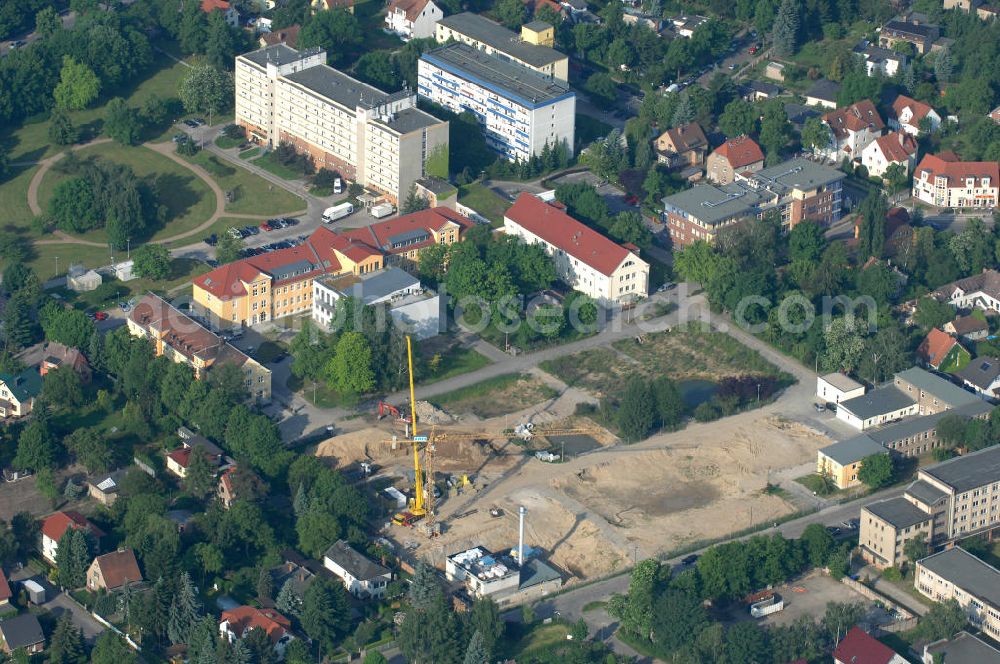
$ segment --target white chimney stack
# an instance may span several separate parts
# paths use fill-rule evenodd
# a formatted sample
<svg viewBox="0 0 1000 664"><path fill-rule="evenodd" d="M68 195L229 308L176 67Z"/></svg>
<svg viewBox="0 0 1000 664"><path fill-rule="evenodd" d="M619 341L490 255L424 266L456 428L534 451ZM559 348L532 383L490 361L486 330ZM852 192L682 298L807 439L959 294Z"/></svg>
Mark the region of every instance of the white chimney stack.
<svg viewBox="0 0 1000 664"><path fill-rule="evenodd" d="M519 565L523 566L524 560L524 520L526 512L526 508L523 506L519 506L519 535L517 557Z"/></svg>

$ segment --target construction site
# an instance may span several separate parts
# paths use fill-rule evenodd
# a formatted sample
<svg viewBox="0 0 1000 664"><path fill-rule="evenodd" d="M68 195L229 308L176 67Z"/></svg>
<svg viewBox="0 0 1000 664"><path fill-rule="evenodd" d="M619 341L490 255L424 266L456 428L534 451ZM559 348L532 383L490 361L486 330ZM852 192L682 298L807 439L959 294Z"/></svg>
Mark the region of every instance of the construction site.
<svg viewBox="0 0 1000 664"><path fill-rule="evenodd" d="M681 431L657 434L640 443L624 446L607 429L552 404L492 419L458 423L451 414L424 402L416 403L417 433L414 437L405 409L385 410L355 424L358 428L320 443L315 453L342 468L364 463L373 469L367 483L386 513L384 534L415 558L422 558L444 571L450 556L482 547L485 551L506 551L519 546L519 508L525 508L523 544L540 550L546 562L561 572L567 584L604 576L643 558L670 552L693 542L724 536L755 524L768 523L805 506L798 498L771 485L776 472L814 462L817 449L831 442L825 435L776 414L801 396L790 391L770 405L707 424L692 423ZM425 477L434 479L426 488L420 485Z"/></svg>

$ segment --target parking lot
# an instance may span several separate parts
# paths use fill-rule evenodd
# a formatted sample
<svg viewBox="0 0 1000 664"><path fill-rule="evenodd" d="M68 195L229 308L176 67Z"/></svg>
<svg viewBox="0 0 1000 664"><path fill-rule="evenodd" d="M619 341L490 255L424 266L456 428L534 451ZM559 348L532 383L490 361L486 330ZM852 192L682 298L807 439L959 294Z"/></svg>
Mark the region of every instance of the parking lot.
<svg viewBox="0 0 1000 664"><path fill-rule="evenodd" d="M5 481L0 482L0 519L9 522L14 515L20 512L27 512L36 517L52 512L51 503L37 491L34 475L11 482Z"/></svg>

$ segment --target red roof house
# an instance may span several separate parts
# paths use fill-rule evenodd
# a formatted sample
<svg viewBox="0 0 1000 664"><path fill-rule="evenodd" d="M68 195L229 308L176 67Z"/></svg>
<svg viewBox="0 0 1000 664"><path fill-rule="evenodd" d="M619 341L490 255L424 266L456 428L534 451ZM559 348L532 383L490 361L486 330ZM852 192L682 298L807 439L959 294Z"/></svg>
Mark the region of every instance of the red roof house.
<svg viewBox="0 0 1000 664"><path fill-rule="evenodd" d="M242 606L222 612L219 628L221 634L231 642L243 638L251 629L261 629L270 639L278 652L283 652L285 646L292 638L290 620L274 609L263 609L247 606Z"/></svg>
<svg viewBox="0 0 1000 664"><path fill-rule="evenodd" d="M758 144L746 135L729 139L710 154L706 161L708 179L713 182L721 184L727 184L733 181L735 173L753 172L761 170L764 165L764 156Z"/></svg>
<svg viewBox="0 0 1000 664"><path fill-rule="evenodd" d="M108 590L116 590L128 584L140 582L143 578L133 551L130 547L95 557L88 569L86 585L89 591Z"/></svg>
<svg viewBox="0 0 1000 664"><path fill-rule="evenodd" d="M859 628L854 626L847 634L834 651L833 656L836 664L907 664L907 660L885 645Z"/></svg>
<svg viewBox="0 0 1000 664"><path fill-rule="evenodd" d="M0 569L0 606L4 606L8 604L12 594L9 584L2 569Z"/></svg>
<svg viewBox="0 0 1000 664"><path fill-rule="evenodd" d="M77 511L62 511L54 513L43 520L41 528L42 536L42 555L51 562L55 564L59 541L68 529L86 530L98 540L106 535Z"/></svg>
<svg viewBox="0 0 1000 664"><path fill-rule="evenodd" d="M940 329L933 328L917 348L917 357L920 361L934 369L938 369L947 364L958 364L962 355L967 362L971 357L969 352L964 349L955 338Z"/></svg>
<svg viewBox="0 0 1000 664"><path fill-rule="evenodd" d="M937 128L941 122L941 118L933 108L927 104L913 99L904 95L899 95L892 104L892 112L889 119L890 125L897 129L901 129L909 134L916 136L920 133L919 125L924 118L928 118L932 130Z"/></svg>

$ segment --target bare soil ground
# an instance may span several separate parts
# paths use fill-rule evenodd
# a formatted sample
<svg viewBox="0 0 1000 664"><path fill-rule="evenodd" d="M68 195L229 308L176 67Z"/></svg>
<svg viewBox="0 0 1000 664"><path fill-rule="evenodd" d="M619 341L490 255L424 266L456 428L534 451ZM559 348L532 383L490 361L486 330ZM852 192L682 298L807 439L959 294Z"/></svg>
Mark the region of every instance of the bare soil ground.
<svg viewBox="0 0 1000 664"><path fill-rule="evenodd" d="M433 398L434 403L457 416L470 415L480 419L488 419L512 413L557 396L557 392L536 376L529 374L514 374L493 379Z"/></svg>

